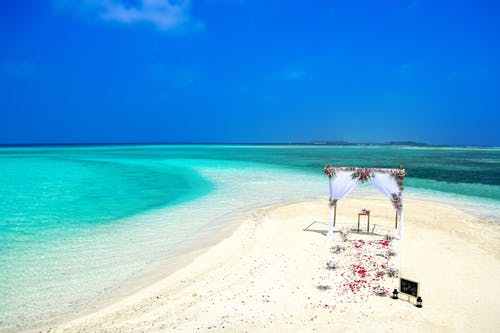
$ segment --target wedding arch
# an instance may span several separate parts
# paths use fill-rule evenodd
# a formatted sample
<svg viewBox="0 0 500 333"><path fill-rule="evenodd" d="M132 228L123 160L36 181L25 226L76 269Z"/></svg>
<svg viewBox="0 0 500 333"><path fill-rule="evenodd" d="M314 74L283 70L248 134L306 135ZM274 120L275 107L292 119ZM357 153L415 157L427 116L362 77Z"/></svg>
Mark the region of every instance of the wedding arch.
<svg viewBox="0 0 500 333"><path fill-rule="evenodd" d="M337 167L328 164L324 169L324 173L329 177L330 203L330 215L327 235L332 236L335 224L337 203L346 196L360 183L368 182L380 191L390 199L396 211L395 218L395 226L398 230L398 235L401 240L403 232L403 209L402 198L403 184L406 172L402 166L398 169L376 168ZM398 216L399 218L399 227L398 224Z"/></svg>

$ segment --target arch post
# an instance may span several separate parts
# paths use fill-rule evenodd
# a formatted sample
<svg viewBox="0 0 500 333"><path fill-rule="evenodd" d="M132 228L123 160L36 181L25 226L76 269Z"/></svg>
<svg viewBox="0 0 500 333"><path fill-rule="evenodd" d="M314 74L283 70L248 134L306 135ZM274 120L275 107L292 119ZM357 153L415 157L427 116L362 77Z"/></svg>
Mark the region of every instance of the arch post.
<svg viewBox="0 0 500 333"><path fill-rule="evenodd" d="M334 212L333 225L335 228L336 220L336 210L337 206L335 203L334 208Z"/></svg>

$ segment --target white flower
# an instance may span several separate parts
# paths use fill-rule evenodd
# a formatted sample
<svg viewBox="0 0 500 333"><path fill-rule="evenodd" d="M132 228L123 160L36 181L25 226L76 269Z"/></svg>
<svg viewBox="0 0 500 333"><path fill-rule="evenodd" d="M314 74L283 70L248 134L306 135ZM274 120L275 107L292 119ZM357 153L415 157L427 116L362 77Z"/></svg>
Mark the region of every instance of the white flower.
<svg viewBox="0 0 500 333"><path fill-rule="evenodd" d="M340 234L342 238L343 239L345 239L343 240L347 239L348 233L349 235L349 230L345 228L343 228L340 230Z"/></svg>
<svg viewBox="0 0 500 333"><path fill-rule="evenodd" d="M386 236L385 234L385 239L391 241L397 238L396 237L392 232L387 232Z"/></svg>
<svg viewBox="0 0 500 333"><path fill-rule="evenodd" d="M389 267L387 271L389 276L392 277L398 277L399 273L399 271L396 267L392 266L390 267Z"/></svg>
<svg viewBox="0 0 500 333"><path fill-rule="evenodd" d="M335 257L331 257L333 258L327 262L327 267L330 269L335 269L337 266L338 262L336 258Z"/></svg>
<svg viewBox="0 0 500 333"><path fill-rule="evenodd" d="M345 245L342 243L337 243L337 244L331 247L330 248L331 252L334 253L339 253L345 250Z"/></svg>

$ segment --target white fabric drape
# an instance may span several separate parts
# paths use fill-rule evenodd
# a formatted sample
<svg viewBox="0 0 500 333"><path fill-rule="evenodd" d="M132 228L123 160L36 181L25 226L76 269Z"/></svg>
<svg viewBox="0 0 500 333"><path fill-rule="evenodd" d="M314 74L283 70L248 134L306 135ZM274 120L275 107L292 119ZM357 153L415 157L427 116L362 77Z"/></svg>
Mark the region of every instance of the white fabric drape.
<svg viewBox="0 0 500 333"><path fill-rule="evenodd" d="M393 198L393 194L395 194L401 198L402 194L398 185L396 181L390 174L386 173L382 173L374 172L375 176L369 180L370 185L371 184L381 192L387 196L392 202ZM398 229L398 235L401 240L403 231L403 217L402 206L398 211L399 218Z"/></svg>
<svg viewBox="0 0 500 333"><path fill-rule="evenodd" d="M333 234L333 229L334 215L334 211L335 207L334 206L330 204L330 211L329 218L328 231L327 236L332 236Z"/></svg>
<svg viewBox="0 0 500 333"><path fill-rule="evenodd" d="M352 172L338 171L334 177L329 178L330 192L330 202L336 203L339 199L340 200L350 193L356 186L359 182L358 179L352 179ZM333 235L333 213L334 207L330 205L330 215L327 235L329 236Z"/></svg>
<svg viewBox="0 0 500 333"><path fill-rule="evenodd" d="M375 177L371 178L369 181L370 185L371 184L384 194L390 199L392 200L392 194L394 193L398 193L399 189L398 185L396 181L390 174L386 173L379 173L375 172Z"/></svg>

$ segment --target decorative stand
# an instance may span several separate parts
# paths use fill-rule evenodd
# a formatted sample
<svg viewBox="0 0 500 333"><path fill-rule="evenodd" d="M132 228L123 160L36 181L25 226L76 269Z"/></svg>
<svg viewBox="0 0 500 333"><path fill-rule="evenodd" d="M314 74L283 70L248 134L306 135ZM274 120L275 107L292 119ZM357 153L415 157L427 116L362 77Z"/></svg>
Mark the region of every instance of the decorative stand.
<svg viewBox="0 0 500 333"><path fill-rule="evenodd" d="M358 232L360 232L360 217L363 216L367 216L367 233L369 233L370 225L370 212L361 212L359 213L358 214Z"/></svg>

